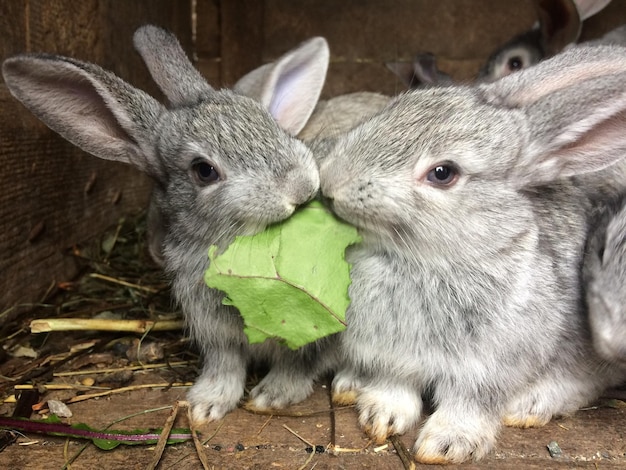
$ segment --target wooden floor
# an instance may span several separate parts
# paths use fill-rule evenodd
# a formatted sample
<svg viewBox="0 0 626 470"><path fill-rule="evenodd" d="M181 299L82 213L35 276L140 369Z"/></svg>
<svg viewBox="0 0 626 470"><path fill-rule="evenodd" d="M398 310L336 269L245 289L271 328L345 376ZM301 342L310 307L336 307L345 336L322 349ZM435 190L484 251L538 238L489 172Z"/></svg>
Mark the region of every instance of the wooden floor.
<svg viewBox="0 0 626 470"><path fill-rule="evenodd" d="M203 440L211 438L202 448L211 468L246 469L298 468L309 469L405 469L392 443L373 447L358 426L354 408L334 411L334 424L329 410L327 386L318 385L313 396L298 406L274 416L257 415L242 409L235 410L222 421L206 425L201 430ZM481 462L464 464L458 468L471 469L493 468L512 469L553 468L626 469L626 401L602 400L598 406L579 411L574 416L554 421L539 429L503 429L495 449ZM174 404L178 400L184 400L186 388L165 390L138 390L100 399L94 399L71 405L73 423L85 422L94 427L105 427L117 418L146 410ZM0 452L0 469L61 469L67 457L75 454L83 443L79 441L31 434ZM154 448L143 446L122 446L110 451L101 451L90 444L70 468L89 469L145 469L154 457ZM202 466L192 443L167 446L159 464L159 469L198 469ZM128 430L163 427L169 410L139 415L114 427ZM154 383L161 381L158 373L137 374L135 382ZM551 457L546 446L553 441L557 442L562 452L561 457ZM410 448L416 435L412 432L399 438L406 448ZM175 426L188 427L186 412L180 410ZM9 415L12 406L0 405L0 415ZM333 453L326 450L333 441L336 447Z"/></svg>

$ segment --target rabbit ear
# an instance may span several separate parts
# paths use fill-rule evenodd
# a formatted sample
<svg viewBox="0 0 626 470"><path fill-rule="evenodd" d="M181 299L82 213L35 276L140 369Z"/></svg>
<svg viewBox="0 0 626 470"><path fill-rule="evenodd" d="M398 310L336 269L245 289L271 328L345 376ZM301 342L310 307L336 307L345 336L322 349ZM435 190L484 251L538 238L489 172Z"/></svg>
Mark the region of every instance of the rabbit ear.
<svg viewBox="0 0 626 470"><path fill-rule="evenodd" d="M435 55L431 53L424 53L416 55L413 64L414 74L421 83L433 85L445 82L448 77L447 75L439 70L437 66L437 61Z"/></svg>
<svg viewBox="0 0 626 470"><path fill-rule="evenodd" d="M151 132L156 125L163 108L157 101L140 90L134 88L113 74L95 65L53 55L20 55L6 60L3 64L2 71L5 82L11 93L49 127L74 144L97 157L129 163L153 175L158 167L149 161L153 152L151 142Z"/></svg>
<svg viewBox="0 0 626 470"><path fill-rule="evenodd" d="M395 74L410 88L416 88L420 86L429 86L447 83L451 80L448 75L442 72L437 68L436 57L431 53L421 53L416 55L412 63L402 62L390 62L386 63L387 68Z"/></svg>
<svg viewBox="0 0 626 470"><path fill-rule="evenodd" d="M135 47L144 61L154 80L173 106L191 105L212 94L214 90L206 81L188 58L176 37L164 29L151 25L146 25L136 30L133 39Z"/></svg>
<svg viewBox="0 0 626 470"><path fill-rule="evenodd" d="M563 177L597 171L621 160L626 153L626 58L623 47L577 47L519 73L508 76L497 82L481 87L488 102L511 108L521 109L528 120L528 143L517 162L514 177L519 179L519 185L543 183Z"/></svg>
<svg viewBox="0 0 626 470"><path fill-rule="evenodd" d="M573 0L579 13L581 20L584 20L594 15L606 7L612 0Z"/></svg>
<svg viewBox="0 0 626 470"><path fill-rule="evenodd" d="M547 56L553 55L561 51L568 45L577 41L582 31L582 21L575 3L573 0L537 0L534 2L540 21L540 26L544 50Z"/></svg>
<svg viewBox="0 0 626 470"><path fill-rule="evenodd" d="M295 49L291 50L276 61L257 68L240 79L234 87L235 91L258 100L270 111L281 127L293 135L297 135L307 122L317 104L326 76L329 60L329 52L328 45L325 39L321 37L315 37L305 42Z"/></svg>
<svg viewBox="0 0 626 470"><path fill-rule="evenodd" d="M403 84L410 88L416 81L414 64L410 62L394 61L384 63L386 67L397 76L401 80Z"/></svg>

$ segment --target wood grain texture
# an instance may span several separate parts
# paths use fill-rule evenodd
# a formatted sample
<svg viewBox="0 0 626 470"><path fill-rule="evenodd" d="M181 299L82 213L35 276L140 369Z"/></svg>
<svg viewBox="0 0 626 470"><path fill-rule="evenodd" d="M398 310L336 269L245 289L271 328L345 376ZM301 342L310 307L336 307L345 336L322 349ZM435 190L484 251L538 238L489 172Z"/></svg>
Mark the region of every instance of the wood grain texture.
<svg viewBox="0 0 626 470"><path fill-rule="evenodd" d="M228 0L220 3L221 37L221 82L223 86L230 87L243 75L259 65L267 61L264 56L265 44L265 39L268 32L265 17L266 4L265 0Z"/></svg>
<svg viewBox="0 0 626 470"><path fill-rule="evenodd" d="M195 19L195 53L197 61L196 66L211 85L219 87L221 83L221 33L220 4L219 0L202 0L196 3Z"/></svg>
<svg viewBox="0 0 626 470"><path fill-rule="evenodd" d="M249 0L219 2L222 34L220 76L223 86L232 85L239 77L263 63L271 61L309 37L320 35L326 37L331 47L331 65L323 94L326 98L353 91L376 91L394 95L405 87L384 65L388 61L409 61L419 52L431 52L437 56L439 67L459 81L472 80L491 52L518 33L528 30L538 18L530 0L504 2L500 0L346 0L339 2L332 0L267 0L256 2ZM626 21L626 2L615 0L606 9L587 21L583 33L583 38L593 38ZM216 0L198 0L198 28L200 36L203 24L210 24ZM214 52L206 53L207 44L197 51L202 70L210 71L208 64L214 65ZM212 8L201 6L210 3Z"/></svg>
<svg viewBox="0 0 626 470"><path fill-rule="evenodd" d="M248 71L276 58L310 36L321 35L328 39L331 49L331 64L323 96L328 97L354 91L370 90L394 95L405 88L383 64L389 60L410 60L416 52L430 51L438 56L440 68L461 80L471 79L490 52L501 43L530 27L536 18L530 0L503 2L499 0L311 0L197 0L194 13L191 1L165 0L88 0L82 1L0 0L0 60L23 51L54 52L94 62L113 71L129 82L161 98L131 43L133 30L144 23L154 23L174 31L187 51L197 57L198 67L213 86L229 86ZM0 238L0 313L14 304L35 302L52 282L66 279L73 274L73 262L63 253L72 245L96 234L123 214L140 210L146 203L151 182L130 168L89 157L48 130L14 100L0 81ZM616 1L584 24L583 39L590 39L626 22L626 1ZM83 188L93 180L93 188L86 193ZM195 15L195 37L191 19Z"/></svg>
<svg viewBox="0 0 626 470"><path fill-rule="evenodd" d="M66 254L70 247L98 234L125 214L138 212L146 206L151 184L150 180L129 166L97 159L84 153L55 134L37 120L11 96L2 81L0 85L0 237L0 313L12 307L37 302L50 286L69 279L76 274L75 262ZM184 47L191 52L191 3L172 0L136 0L129 2L87 0L79 2L64 0L52 2L38 1L0 0L0 23L7 35L2 39L1 60L20 52L47 52L70 56L96 63L111 70L129 82L159 97L159 93L141 60L132 47L132 34L137 27L146 23L154 23L172 30L179 36ZM19 308L0 318L0 324L19 312Z"/></svg>
<svg viewBox="0 0 626 470"><path fill-rule="evenodd" d="M203 442L210 438L203 450L212 469L247 469L251 470L311 468L329 470L355 470L359 469L400 470L404 468L392 445L376 447L358 425L356 409L344 409L335 413L335 432L333 436L328 403L328 390L316 385L312 396L300 404L271 416L254 414L239 407L222 420L201 426L199 430ZM626 465L626 447L623 424L626 414L625 409L599 408L574 413L571 417L551 421L545 427L533 429L503 429L493 450L482 461L442 467L447 470L590 469L623 469ZM146 409L171 405L184 397L185 389L140 390L70 405L73 413L72 423L84 422L95 428L103 428L119 418L136 414ZM30 439L38 441L28 446L12 445L0 453L0 469L61 468L64 463L65 438L43 437L31 434ZM144 469L155 453L150 446L122 446L104 453L91 444L72 466L81 469ZM158 469L196 470L202 467L191 442L167 446ZM115 430L162 428L169 413L165 411L143 414L114 425ZM333 440L342 450L333 455L328 452L312 455L305 450L308 446L283 426L285 425L312 444L326 447ZM564 453L558 458L551 458L546 447L552 441L556 441ZM406 448L411 449L418 431L414 429L400 437ZM141 374L146 384L164 381L157 373ZM73 456L82 443L70 438L66 454ZM175 427L188 427L185 410L180 409ZM61 400L66 394L59 392L48 395ZM8 414L6 405L0 407L0 411ZM416 465L419 469L434 468L424 465ZM287 416L291 413L305 416Z"/></svg>

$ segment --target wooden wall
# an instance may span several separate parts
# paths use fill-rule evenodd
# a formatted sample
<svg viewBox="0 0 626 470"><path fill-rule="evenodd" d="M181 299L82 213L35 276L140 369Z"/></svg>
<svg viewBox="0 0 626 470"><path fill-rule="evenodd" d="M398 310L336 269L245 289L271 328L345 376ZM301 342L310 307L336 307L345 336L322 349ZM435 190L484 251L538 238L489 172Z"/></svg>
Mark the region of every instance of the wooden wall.
<svg viewBox="0 0 626 470"><path fill-rule="evenodd" d="M538 18L530 0L279 0L198 0L197 17L197 53L201 70L216 83L231 85L243 74L262 63L273 60L305 39L317 35L326 37L331 47L331 65L323 95L327 97L349 92L368 90L392 94L402 90L403 86L383 64L388 61L409 60L418 52L431 52L437 55L440 67L458 80L470 80L495 48L518 33L528 30ZM590 39L626 22L626 0L614 0L607 8L587 21L583 30L583 39Z"/></svg>
<svg viewBox="0 0 626 470"><path fill-rule="evenodd" d="M150 188L149 180L128 166L101 160L85 154L50 131L9 95L4 83L0 81L0 316L0 324L20 309L6 310L12 307L37 301L51 284L71 278L76 270L72 258L64 255L69 247L94 235L113 224L125 213L137 212L145 206ZM132 48L132 34L138 26L150 22L162 25L176 32L187 49L191 50L191 2L175 0L54 0L0 0L0 60L21 52L48 52L71 56L102 65L138 87L159 95L139 57Z"/></svg>
<svg viewBox="0 0 626 470"><path fill-rule="evenodd" d="M137 86L160 97L132 45L132 32L143 23L154 23L174 31L212 85L229 86L247 71L276 58L310 36L323 35L329 40L332 56L327 83L323 95L327 97L353 91L368 90L394 94L404 87L383 65L388 60L410 60L415 53L427 51L437 54L441 68L461 80L471 79L494 47L531 26L537 18L529 0L510 1L494 0L74 0L0 0L0 60L23 51L53 52L96 62ZM0 326L7 317L7 308L36 301L52 283L69 279L76 271L71 257L65 255L68 248L115 224L121 215L142 209L147 200L151 183L132 168L88 156L48 130L15 101L0 81ZM587 22L582 37L591 39L626 21L626 0L614 0L608 8Z"/></svg>

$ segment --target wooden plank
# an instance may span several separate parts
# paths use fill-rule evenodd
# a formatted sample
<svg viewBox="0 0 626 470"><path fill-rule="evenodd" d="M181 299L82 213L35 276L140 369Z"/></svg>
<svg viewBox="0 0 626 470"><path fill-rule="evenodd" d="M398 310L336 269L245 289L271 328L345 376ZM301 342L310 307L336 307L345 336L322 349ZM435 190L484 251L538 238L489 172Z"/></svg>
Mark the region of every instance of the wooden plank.
<svg viewBox="0 0 626 470"><path fill-rule="evenodd" d="M203 75L212 86L218 87L222 84L221 73L221 57L220 4L219 0L201 0L196 3L195 19L195 45L194 49L197 67Z"/></svg>
<svg viewBox="0 0 626 470"><path fill-rule="evenodd" d="M224 85L229 85L246 72L263 63L273 60L302 41L314 35L322 35L328 39L331 49L331 68L323 95L327 97L349 92L367 90L393 94L405 88L385 66L385 62L397 60L409 61L417 52L433 52L437 57L440 68L452 75L456 80L472 80L491 52L513 36L530 28L537 18L531 0L508 2L492 0L345 0L338 2L331 0L268 0L261 2L240 0L232 2L222 2L222 68ZM594 37L626 21L626 2L613 2L607 9L589 20L584 30L585 36ZM200 50L199 55L200 64L207 58ZM200 6L208 0L198 0ZM199 14L199 26L203 22Z"/></svg>
<svg viewBox="0 0 626 470"><path fill-rule="evenodd" d="M267 0L265 10L265 41L263 61L271 60L308 37L319 35L326 37L331 49L331 67L324 95L329 96L363 90L392 94L405 88L385 66L385 62L399 60L410 61L417 52L433 52L448 73L459 79L467 79L473 76L492 49L513 35L530 27L535 19L533 10L529 2L505 2L490 0L440 0L436 2L427 0L346 0L339 2L328 0L304 0L297 2L286 0Z"/></svg>
<svg viewBox="0 0 626 470"><path fill-rule="evenodd" d="M265 1L259 0L230 0L221 2L221 76L222 86L230 87L243 75L264 62L264 41L268 26L264 21Z"/></svg>
<svg viewBox="0 0 626 470"><path fill-rule="evenodd" d="M288 410L277 410L273 416L255 414L239 408L226 415L223 420L202 425L199 429L203 440L211 438L203 449L211 467L221 469L269 469L273 468L357 469L398 470L404 468L392 445L376 446L359 427L356 409L344 409L336 412L333 425L328 411L328 391L316 385L312 397ZM551 421L545 427L530 429L504 428L499 435L494 449L481 461L434 468L453 470L584 469L626 469L626 447L623 424L626 417L626 409L604 407L575 412L571 417ZM169 412L140 413L148 409L156 409L173 404L184 397L184 389L138 390L101 399L72 404L73 423L82 422L100 430L115 420L127 416L135 416L116 424L113 428L126 430L162 428ZM15 469L44 468L62 468L67 454L72 457L82 444L74 439L44 437L30 434L31 445L12 445L0 452L0 468ZM121 446L104 453L91 444L72 466L81 469L144 469L154 456L151 446ZM167 446L159 466L165 469L194 470L202 468L192 443ZM312 455L305 449L309 446L286 429L284 425L314 445L327 446L333 439L340 449L334 454L327 452ZM413 429L399 438L407 449L411 449L419 429ZM564 453L559 457L551 457L546 446L552 441L556 441ZM185 409L180 408L175 427L189 427ZM145 383L158 383L164 380L156 373L146 372ZM417 468L433 468L418 464Z"/></svg>
<svg viewBox="0 0 626 470"><path fill-rule="evenodd" d="M123 214L139 212L146 206L151 184L149 179L127 165L100 160L84 153L55 134L37 120L13 98L2 83L0 87L0 154L0 237L0 313L18 305L37 302L52 283L70 279L76 272L76 265L66 252L72 245L92 237L116 222ZM61 0L56 2L0 0L0 13L8 12L16 19L14 27L6 27L7 35L2 42L3 57L27 50L58 53L97 63L113 71L136 86L153 93L157 91L139 57L132 48L132 33L139 25L151 22L175 31L187 50L191 51L191 3L172 0L135 0L131 2L87 0L83 1ZM0 317L0 325L17 313L19 309ZM1 16L3 24L7 23L6 15Z"/></svg>
<svg viewBox="0 0 626 470"><path fill-rule="evenodd" d="M27 49L27 12L23 2L15 0L11 1L5 0L0 0L0 30L3 36L0 42L0 59L21 52ZM2 79L0 76L0 83Z"/></svg>

